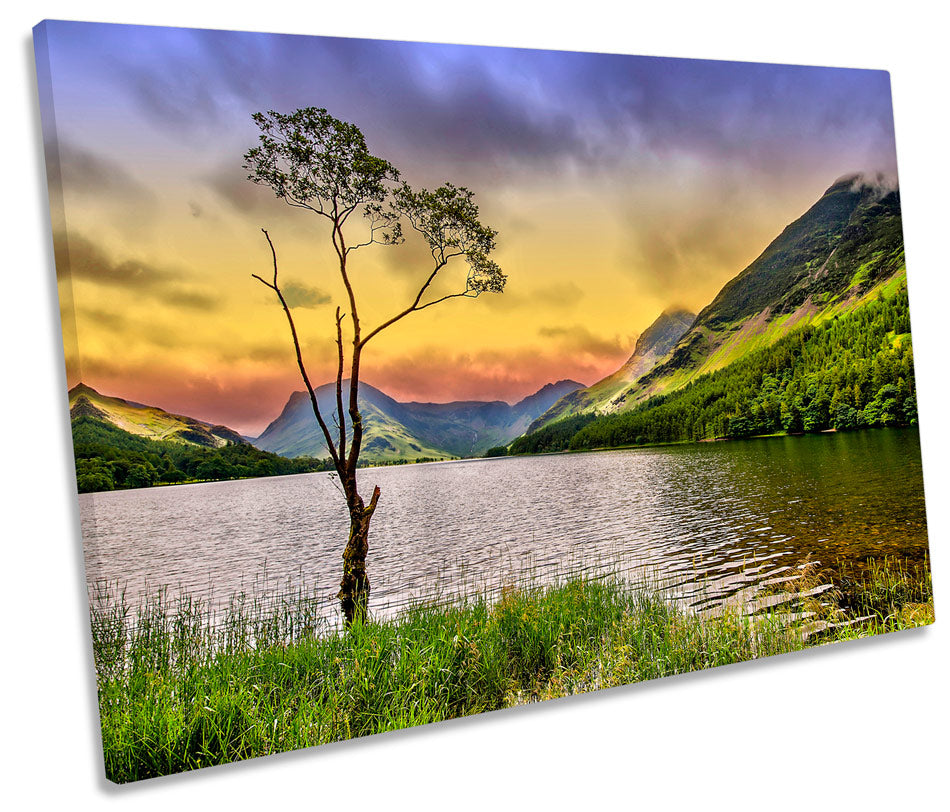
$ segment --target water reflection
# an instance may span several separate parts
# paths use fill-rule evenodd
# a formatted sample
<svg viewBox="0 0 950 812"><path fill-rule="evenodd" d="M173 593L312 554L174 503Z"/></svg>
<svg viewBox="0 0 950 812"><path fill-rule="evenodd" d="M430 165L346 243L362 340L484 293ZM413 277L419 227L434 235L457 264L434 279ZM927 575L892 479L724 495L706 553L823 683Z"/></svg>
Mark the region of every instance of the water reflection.
<svg viewBox="0 0 950 812"><path fill-rule="evenodd" d="M597 453L466 461L365 470L360 474L363 488L379 483L383 494L371 533L372 611L385 614L417 595L498 587L530 566L547 576L585 566L593 573L612 567L668 579L684 602L699 608L713 607L729 596L779 582L807 560L828 564L882 554L923 556L927 544L919 443L915 430L888 430ZM333 613L347 523L342 498L327 474L306 475L83 495L80 500L88 581L119 580L133 604L148 584L219 599L251 588L265 567L272 582L316 584Z"/></svg>

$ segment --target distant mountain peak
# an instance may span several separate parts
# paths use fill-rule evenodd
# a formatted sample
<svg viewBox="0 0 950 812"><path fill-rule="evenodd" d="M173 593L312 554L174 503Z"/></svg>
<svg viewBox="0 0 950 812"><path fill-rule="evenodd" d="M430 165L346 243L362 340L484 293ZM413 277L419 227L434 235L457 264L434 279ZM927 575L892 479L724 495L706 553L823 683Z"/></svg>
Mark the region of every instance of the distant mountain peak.
<svg viewBox="0 0 950 812"><path fill-rule="evenodd" d="M517 411L529 413L532 421L543 413L562 397L570 393L584 388L584 384L568 379L563 379L553 383L545 384L541 389L517 402L512 408ZM539 408L542 404L544 408Z"/></svg>
<svg viewBox="0 0 950 812"><path fill-rule="evenodd" d="M881 196L899 190L897 177L880 171L872 172L861 171L848 173L838 178L826 192L826 194L838 188L846 188L853 193L859 193L869 190Z"/></svg>
<svg viewBox="0 0 950 812"><path fill-rule="evenodd" d="M672 318L685 318L683 317L695 318L696 313L683 305L675 304L666 307L657 319L665 317Z"/></svg>
<svg viewBox="0 0 950 812"><path fill-rule="evenodd" d="M617 398L623 399L623 394L630 385L648 372L671 351L675 344L690 328L697 316L682 306L674 305L665 309L638 337L633 352L620 369L589 387L576 387L565 392L544 412L529 425L528 432L533 431L545 424L574 413L593 410L610 411L617 407Z"/></svg>
<svg viewBox="0 0 950 812"><path fill-rule="evenodd" d="M722 368L753 349L767 346L793 329L851 310L905 271L899 192L896 178L881 172L855 172L840 176L805 213L787 225L751 264L726 283L710 303L696 316L673 305L640 335L633 354L619 371L592 386L564 397L530 427L533 431L557 419L585 412L605 413L633 408L648 398L680 388L698 376ZM664 348L660 341L673 321L681 332L670 347Z"/></svg>
<svg viewBox="0 0 950 812"><path fill-rule="evenodd" d="M553 390L565 390L583 388L584 384L578 382L570 379L563 379L552 383L550 382L544 385L538 390L520 401L520 403L543 394L549 393Z"/></svg>
<svg viewBox="0 0 950 812"><path fill-rule="evenodd" d="M636 363L639 359L651 354L655 359L667 353L681 336L689 329L696 317L696 314L684 308L672 307L663 311L643 332L638 339L633 353L625 364L624 368Z"/></svg>
<svg viewBox="0 0 950 812"><path fill-rule="evenodd" d="M68 391L71 419L92 418L109 424L130 434L153 440L167 440L208 447L219 447L228 443L242 444L246 442L238 433L223 425L215 425L183 415L172 414L158 407L138 403L117 397L104 395L84 383L79 383Z"/></svg>
<svg viewBox="0 0 950 812"><path fill-rule="evenodd" d="M729 281L700 313L668 357L642 378L626 398L623 408L629 408L651 396L678 389L699 375L720 369L750 351L767 346L794 329L848 312L905 270L899 189L895 178L882 173L861 172L840 176L805 213L787 226L752 263Z"/></svg>
<svg viewBox="0 0 950 812"><path fill-rule="evenodd" d="M479 454L491 447L506 444L523 432L532 421L565 394L584 387L579 382L564 379L547 385L513 405L500 401L463 400L444 403L400 402L372 385L360 382L360 409L365 423L361 460L393 460L426 457L471 456ZM307 392L294 392L278 416L253 442L256 447L288 456L312 455L321 456L326 453L325 441L313 414ZM328 424L336 418L335 381L314 389L321 413ZM349 415L343 415L349 433ZM344 391L348 393L348 381L343 382Z"/></svg>
<svg viewBox="0 0 950 812"><path fill-rule="evenodd" d="M70 399L77 396L85 394L100 395L98 391L87 385L82 382L79 382L67 392Z"/></svg>

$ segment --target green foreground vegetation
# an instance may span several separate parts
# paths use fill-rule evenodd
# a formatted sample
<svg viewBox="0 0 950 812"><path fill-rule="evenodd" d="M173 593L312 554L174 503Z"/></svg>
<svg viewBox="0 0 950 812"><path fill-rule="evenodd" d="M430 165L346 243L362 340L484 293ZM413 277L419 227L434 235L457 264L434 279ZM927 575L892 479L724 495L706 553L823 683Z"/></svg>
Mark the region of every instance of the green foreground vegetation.
<svg viewBox="0 0 950 812"><path fill-rule="evenodd" d="M668 395L651 398L633 410L605 416L584 414L557 421L512 442L509 453L520 454L764 435L913 425L917 423L917 403L906 284L888 297L883 295L850 313L796 330L765 349L753 351L720 370L701 377Z"/></svg>
<svg viewBox="0 0 950 812"><path fill-rule="evenodd" d="M347 631L329 630L316 608L326 602L302 591L258 602L234 597L222 622L211 624L207 608L183 595L173 601L163 592L145 599L134 613L118 592L100 586L92 597L91 610L106 776L122 783L610 687L803 649L825 642L862 637L930 623L935 618L928 566L871 562L867 566L831 574L802 569L794 613L748 614L737 608L702 617L679 610L653 589L632 586L618 579L573 579L555 586L509 586L494 601L484 597L413 606L393 620L355 625Z"/></svg>

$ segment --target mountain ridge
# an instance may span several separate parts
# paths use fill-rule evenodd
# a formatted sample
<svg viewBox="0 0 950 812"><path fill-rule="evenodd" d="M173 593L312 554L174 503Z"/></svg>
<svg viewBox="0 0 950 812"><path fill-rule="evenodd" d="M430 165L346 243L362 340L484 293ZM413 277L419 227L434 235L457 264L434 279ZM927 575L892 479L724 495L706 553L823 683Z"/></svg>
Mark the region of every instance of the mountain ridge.
<svg viewBox="0 0 950 812"><path fill-rule="evenodd" d="M883 192L878 186L861 183L861 174L841 177L800 217L787 226L746 269L728 282L710 304L700 311L693 325L672 350L670 357L645 374L633 396L634 403L679 388L698 376L719 369L751 350L767 346L796 328L849 312L877 288L904 276L905 270L898 190Z"/></svg>
<svg viewBox="0 0 950 812"><path fill-rule="evenodd" d="M584 385L564 378L549 384L512 405L502 401L400 402L368 383L360 382L359 399L364 425L363 455L367 460L388 461L406 459L477 455L494 446L503 445L523 433L534 419L566 393ZM308 392L293 392L281 412L253 442L256 447L287 456L326 454L322 433L313 415ZM336 440L336 383L327 383L315 389L320 409ZM343 381L344 401L348 400L349 384L349 380ZM344 416L349 435L349 416Z"/></svg>
<svg viewBox="0 0 950 812"><path fill-rule="evenodd" d="M588 413L603 414L631 409L653 396L674 392L702 375L722 368L753 350L766 347L798 327L817 323L851 311L882 288L893 289L905 276L899 189L879 176L855 173L839 177L804 213L786 226L747 267L727 282L664 356L629 385L617 387L603 386L606 381L616 380L622 369L597 384L558 403L530 427L532 432L562 417ZM610 391L609 397L597 397L597 387Z"/></svg>
<svg viewBox="0 0 950 812"><path fill-rule="evenodd" d="M586 388L572 392L557 401L528 427L529 433L557 419L586 411L610 411L610 402L616 395L651 369L658 361L666 356L676 342L690 327L697 315L683 308L669 306L649 325L637 339L632 353L627 360L617 371Z"/></svg>
<svg viewBox="0 0 950 812"><path fill-rule="evenodd" d="M154 440L168 440L211 448L219 448L229 443L247 444L246 440L237 432L226 426L203 421L187 416L170 413L159 407L139 403L114 396L104 395L81 381L68 391L71 420L80 417L91 417L111 424L117 428L134 435Z"/></svg>

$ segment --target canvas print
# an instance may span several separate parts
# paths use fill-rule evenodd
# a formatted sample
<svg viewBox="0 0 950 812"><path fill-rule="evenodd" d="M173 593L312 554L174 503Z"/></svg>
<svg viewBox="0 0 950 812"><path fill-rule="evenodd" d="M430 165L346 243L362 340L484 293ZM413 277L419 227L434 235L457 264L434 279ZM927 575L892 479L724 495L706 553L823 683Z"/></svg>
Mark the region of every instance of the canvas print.
<svg viewBox="0 0 950 812"><path fill-rule="evenodd" d="M105 772L111 782L129 782L905 629L933 622L914 368L889 76L883 71L54 21L36 26L35 47Z"/></svg>

